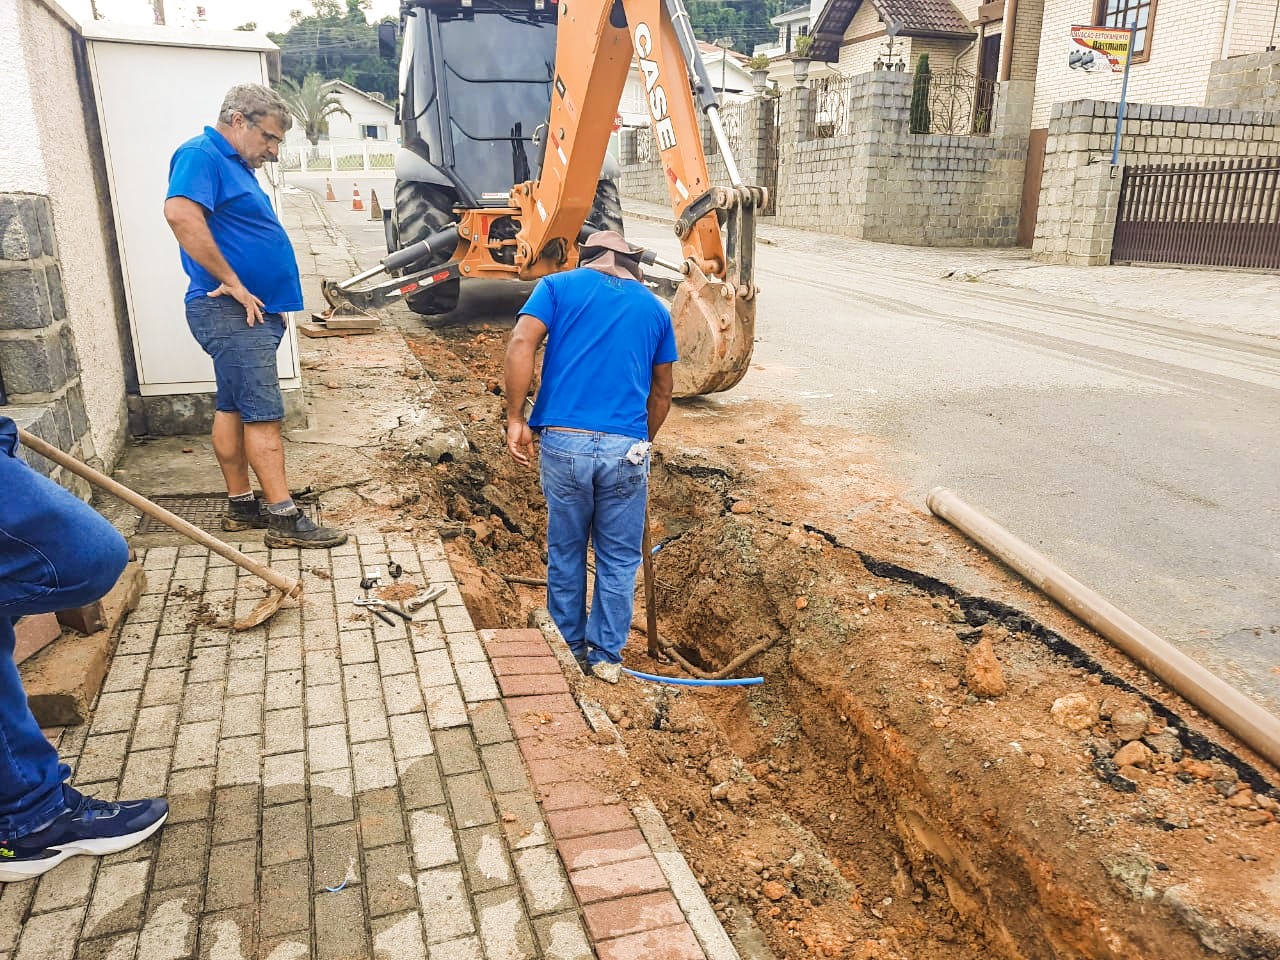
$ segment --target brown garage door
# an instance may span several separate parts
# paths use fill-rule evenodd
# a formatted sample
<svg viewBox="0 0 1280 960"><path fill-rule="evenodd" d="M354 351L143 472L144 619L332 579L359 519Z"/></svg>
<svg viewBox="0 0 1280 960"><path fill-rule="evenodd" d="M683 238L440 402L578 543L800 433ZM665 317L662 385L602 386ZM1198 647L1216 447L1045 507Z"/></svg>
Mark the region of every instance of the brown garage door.
<svg viewBox="0 0 1280 960"><path fill-rule="evenodd" d="M1271 157L1246 160L1125 167L1111 262L1148 262L1280 270L1280 161Z"/></svg>

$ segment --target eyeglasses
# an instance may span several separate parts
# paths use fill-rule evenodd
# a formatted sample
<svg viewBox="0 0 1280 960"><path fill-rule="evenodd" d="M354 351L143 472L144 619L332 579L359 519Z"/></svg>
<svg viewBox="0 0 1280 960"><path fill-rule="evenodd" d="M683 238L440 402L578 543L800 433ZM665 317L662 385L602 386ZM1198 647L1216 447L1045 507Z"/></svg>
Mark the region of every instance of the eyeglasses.
<svg viewBox="0 0 1280 960"><path fill-rule="evenodd" d="M283 142L283 138L268 131L255 121L247 121L249 125L260 130L266 140L269 147L279 146Z"/></svg>

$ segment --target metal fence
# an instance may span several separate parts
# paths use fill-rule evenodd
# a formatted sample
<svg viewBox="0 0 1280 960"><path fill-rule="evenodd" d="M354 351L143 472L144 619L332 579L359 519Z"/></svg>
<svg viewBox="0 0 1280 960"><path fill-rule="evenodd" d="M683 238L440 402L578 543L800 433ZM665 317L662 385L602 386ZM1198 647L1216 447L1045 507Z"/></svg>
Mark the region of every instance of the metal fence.
<svg viewBox="0 0 1280 960"><path fill-rule="evenodd" d="M929 133L938 135L985 136L991 134L996 92L996 81L981 77L969 71L956 69L931 73L928 80L927 99L929 110Z"/></svg>
<svg viewBox="0 0 1280 960"><path fill-rule="evenodd" d="M1123 176L1112 254L1112 262L1171 263L1280 270L1280 159L1257 158L1244 160L1126 167Z"/></svg>
<svg viewBox="0 0 1280 960"><path fill-rule="evenodd" d="M823 77L812 82L811 95L814 106L811 123L810 134L811 139L823 139L843 136L849 134L852 111L852 93L860 78L852 76L836 76Z"/></svg>
<svg viewBox="0 0 1280 960"><path fill-rule="evenodd" d="M305 144L302 148L286 145L280 151L280 165L284 171L333 173L351 171L389 170L394 168L394 154L397 144L391 141L360 139L345 140L322 140L317 145Z"/></svg>

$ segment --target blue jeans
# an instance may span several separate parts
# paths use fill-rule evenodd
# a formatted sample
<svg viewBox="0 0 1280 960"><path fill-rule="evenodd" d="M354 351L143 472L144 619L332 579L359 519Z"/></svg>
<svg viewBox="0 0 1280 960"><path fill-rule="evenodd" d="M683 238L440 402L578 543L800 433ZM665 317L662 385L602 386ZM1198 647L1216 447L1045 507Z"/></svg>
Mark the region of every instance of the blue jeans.
<svg viewBox="0 0 1280 960"><path fill-rule="evenodd" d="M66 490L30 469L14 455L17 439L12 421L0 416L0 839L17 839L46 824L63 810L62 784L71 773L41 731L28 706L14 658L15 646L14 620L18 617L78 607L99 599L113 586L128 560L128 548L123 538L103 517Z"/></svg>
<svg viewBox="0 0 1280 960"><path fill-rule="evenodd" d="M637 439L611 434L546 430L541 433L540 454L541 482L548 509L548 610L574 655L592 665L599 662L619 663L631 627L636 572L641 562L649 460L633 465L624 456ZM588 539L594 548L596 568L592 606L588 617L586 602L586 564Z"/></svg>
<svg viewBox="0 0 1280 960"><path fill-rule="evenodd" d="M217 388L215 406L218 411L239 413L243 423L280 421L284 416L284 407L277 374L277 351L285 331L285 323L280 313L264 313L262 321L250 327L247 322L245 308L228 295L213 298L202 295L186 302L185 308L189 329L202 348L213 360Z"/></svg>

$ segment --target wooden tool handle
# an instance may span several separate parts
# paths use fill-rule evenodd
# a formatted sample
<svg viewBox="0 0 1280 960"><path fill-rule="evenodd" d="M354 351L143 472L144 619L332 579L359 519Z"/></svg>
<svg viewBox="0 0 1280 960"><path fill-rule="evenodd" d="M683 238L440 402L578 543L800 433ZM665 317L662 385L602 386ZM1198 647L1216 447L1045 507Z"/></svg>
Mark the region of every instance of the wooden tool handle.
<svg viewBox="0 0 1280 960"><path fill-rule="evenodd" d="M658 635L656 608L656 599L648 509L646 503L642 541L644 582L646 609L647 653L651 658L660 662L666 661Z"/></svg>
<svg viewBox="0 0 1280 960"><path fill-rule="evenodd" d="M19 427L19 437L23 445L122 500L180 533L252 573L289 596L293 596L300 592L300 582L250 558L224 542L73 457Z"/></svg>

